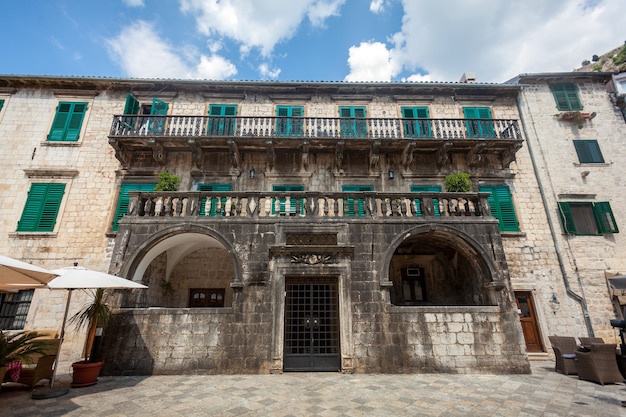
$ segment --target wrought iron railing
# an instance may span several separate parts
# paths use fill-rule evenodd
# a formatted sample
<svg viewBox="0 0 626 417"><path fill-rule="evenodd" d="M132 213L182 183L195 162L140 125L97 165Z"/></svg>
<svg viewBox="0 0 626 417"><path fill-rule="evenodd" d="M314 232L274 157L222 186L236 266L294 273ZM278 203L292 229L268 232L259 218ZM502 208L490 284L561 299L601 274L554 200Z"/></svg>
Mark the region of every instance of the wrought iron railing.
<svg viewBox="0 0 626 417"><path fill-rule="evenodd" d="M258 218L287 217L300 218L313 217L317 218L360 217L386 218L391 217L449 217L453 216L486 217L491 216L487 198L489 193L438 193L432 192L398 193L363 192L349 193L293 192L129 192L131 199L127 216L149 218L182 218L197 217L230 218L237 217Z"/></svg>
<svg viewBox="0 0 626 417"><path fill-rule="evenodd" d="M249 137L272 138L338 138L395 139L403 138L432 139L477 138L484 139L522 139L518 121L513 119L449 119L347 118L275 117L240 117L116 115L113 120L110 137Z"/></svg>

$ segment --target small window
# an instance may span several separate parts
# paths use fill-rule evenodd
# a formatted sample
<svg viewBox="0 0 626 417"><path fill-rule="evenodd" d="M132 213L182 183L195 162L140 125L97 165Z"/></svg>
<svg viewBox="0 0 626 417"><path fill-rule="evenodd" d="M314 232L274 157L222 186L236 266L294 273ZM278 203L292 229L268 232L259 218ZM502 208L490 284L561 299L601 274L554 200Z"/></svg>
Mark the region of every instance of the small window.
<svg viewBox="0 0 626 417"><path fill-rule="evenodd" d="M573 141L580 163L605 163L597 141L595 140L575 140Z"/></svg>
<svg viewBox="0 0 626 417"><path fill-rule="evenodd" d="M118 199L118 203L112 226L112 231L117 231L119 226L118 224L120 219L128 212L130 202L130 198L129 191L138 191L149 192L153 191L156 184L152 183L127 183L122 185Z"/></svg>
<svg viewBox="0 0 626 417"><path fill-rule="evenodd" d="M619 233L617 225L610 206L609 202L559 202L559 212L562 224L566 233L578 235L597 235L604 234Z"/></svg>
<svg viewBox="0 0 626 417"><path fill-rule="evenodd" d="M149 133L159 135L164 132L166 120L165 117L153 117L155 116L166 116L170 105L166 102L157 98L153 98L150 102L142 103L135 97L131 94L127 94L124 111L124 115L140 116L147 115L152 117L127 117L123 119L124 126L129 129L134 131L136 130L141 134L145 135Z"/></svg>
<svg viewBox="0 0 626 417"><path fill-rule="evenodd" d="M490 108L486 107L464 107L463 111L465 119L471 119L466 121L467 136L470 138L495 138L495 133L493 121L485 120L492 118ZM478 119L476 120L470 120L472 119Z"/></svg>
<svg viewBox="0 0 626 417"><path fill-rule="evenodd" d="M22 290L15 293L8 293L0 294L0 330L22 330L24 327L26 319L34 293L34 290Z"/></svg>
<svg viewBox="0 0 626 417"><path fill-rule="evenodd" d="M479 191L491 193L488 198L488 202L490 206L492 215L498 219L499 223L499 230L502 232L519 232L520 230L510 190L508 186L479 186Z"/></svg>
<svg viewBox="0 0 626 417"><path fill-rule="evenodd" d="M402 269L402 293L404 302L427 301L425 283L424 268L411 267Z"/></svg>
<svg viewBox="0 0 626 417"><path fill-rule="evenodd" d="M209 109L209 119L207 127L207 135L212 136L235 136L236 126L237 105L227 105L217 104L215 105L211 105Z"/></svg>
<svg viewBox="0 0 626 417"><path fill-rule="evenodd" d="M358 107L339 107L340 123L340 133L342 137L367 137L368 133L366 115L366 107L356 106Z"/></svg>
<svg viewBox="0 0 626 417"><path fill-rule="evenodd" d="M53 232L64 193L65 188L65 184L57 183L32 183L29 191L22 215L17 226L17 232Z"/></svg>
<svg viewBox="0 0 626 417"><path fill-rule="evenodd" d="M193 308L204 307L224 307L225 289L221 288L214 288L210 289L190 289L189 307Z"/></svg>
<svg viewBox="0 0 626 417"><path fill-rule="evenodd" d="M302 118L304 114L304 108L300 106L277 106L276 111L277 118L276 123L276 132L277 136L294 136L299 137L303 135L304 119Z"/></svg>
<svg viewBox="0 0 626 417"><path fill-rule="evenodd" d="M565 111L583 110L583 107L579 99L577 85L570 83L558 83L550 85L558 110Z"/></svg>
<svg viewBox="0 0 626 417"><path fill-rule="evenodd" d="M59 141L74 142L78 141L80 132L85 114L89 103L81 102L60 102L57 107L55 117L48 137L48 141Z"/></svg>
<svg viewBox="0 0 626 417"><path fill-rule="evenodd" d="M429 111L427 107L402 107L403 127L405 137L410 138L432 137L431 125L429 120L419 120L421 119L429 119Z"/></svg>

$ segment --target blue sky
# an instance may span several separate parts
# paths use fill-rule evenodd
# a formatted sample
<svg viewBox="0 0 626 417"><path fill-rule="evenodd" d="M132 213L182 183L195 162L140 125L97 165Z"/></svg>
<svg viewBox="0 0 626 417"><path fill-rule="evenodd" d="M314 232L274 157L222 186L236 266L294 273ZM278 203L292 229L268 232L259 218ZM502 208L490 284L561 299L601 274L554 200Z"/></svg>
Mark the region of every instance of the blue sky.
<svg viewBox="0 0 626 417"><path fill-rule="evenodd" d="M2 4L4 22L1 26L0 74L100 76L123 78L175 78L253 80L396 81L458 81L463 72L475 72L479 82L503 82L521 73L570 71L595 54L601 55L626 41L626 8L622 0L393 0L102 0L31 0Z"/></svg>

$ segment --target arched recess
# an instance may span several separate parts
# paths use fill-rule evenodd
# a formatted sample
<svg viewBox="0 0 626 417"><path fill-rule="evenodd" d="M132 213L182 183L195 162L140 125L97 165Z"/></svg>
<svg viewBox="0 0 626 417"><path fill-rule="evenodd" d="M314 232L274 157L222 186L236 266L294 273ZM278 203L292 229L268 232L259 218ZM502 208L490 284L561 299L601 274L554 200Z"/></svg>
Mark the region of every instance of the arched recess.
<svg viewBox="0 0 626 417"><path fill-rule="evenodd" d="M213 230L197 226L186 225L167 228L154 234L135 249L121 268L121 273L135 281L141 281L148 284L149 288L144 294L143 300L136 300L135 305L140 306L185 307L192 306L190 290L201 289L201 297L211 297L216 290L223 289L218 295L227 307L233 300L233 288L242 287L241 269L238 260L228 242ZM179 276L188 274L210 275L209 271L214 268L224 268L228 271L221 278L221 283L213 284L208 280L195 279L192 283L181 284ZM192 305L210 307L214 305Z"/></svg>
<svg viewBox="0 0 626 417"><path fill-rule="evenodd" d="M426 305L497 305L497 299L493 295L493 290L502 287L502 281L494 257L494 253L485 251L478 241L464 231L445 225L423 225L410 230L395 239L387 252L382 276L388 281L380 283L389 288L390 301L394 305L411 305L415 306Z"/></svg>

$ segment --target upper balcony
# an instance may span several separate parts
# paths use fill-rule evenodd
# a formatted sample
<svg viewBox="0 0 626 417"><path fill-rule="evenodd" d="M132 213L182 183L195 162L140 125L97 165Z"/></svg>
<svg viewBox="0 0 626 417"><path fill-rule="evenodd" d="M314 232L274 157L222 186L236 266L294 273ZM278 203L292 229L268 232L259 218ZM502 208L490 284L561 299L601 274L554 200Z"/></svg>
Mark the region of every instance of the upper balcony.
<svg viewBox="0 0 626 417"><path fill-rule="evenodd" d="M235 164L240 150L266 152L271 155L277 150L300 150L307 153L311 150L340 154L346 151L368 151L375 157L382 153L402 155L403 163L412 160L412 152L437 153L441 157L450 152L467 153L469 160L480 160L474 156L481 154L492 154L497 156L504 167L508 167L523 141L518 120L512 119L419 119L397 118L362 118L261 117L170 116L118 115L113 118L109 141L116 151L116 157L126 166L134 152L152 152L155 159L162 163L167 152L191 152L196 154L194 159L199 162L202 152L227 151L234 155Z"/></svg>

